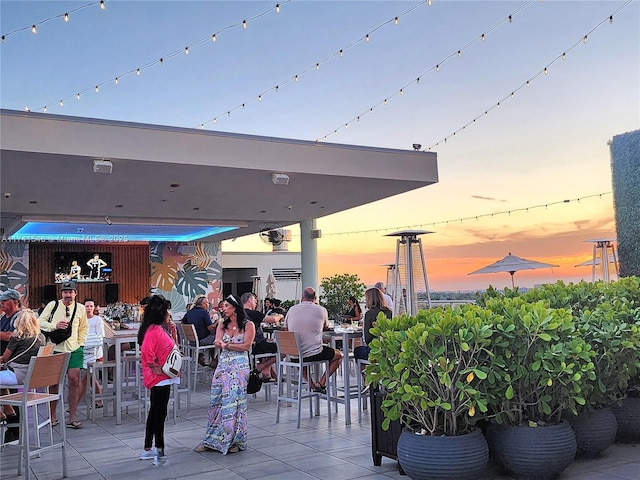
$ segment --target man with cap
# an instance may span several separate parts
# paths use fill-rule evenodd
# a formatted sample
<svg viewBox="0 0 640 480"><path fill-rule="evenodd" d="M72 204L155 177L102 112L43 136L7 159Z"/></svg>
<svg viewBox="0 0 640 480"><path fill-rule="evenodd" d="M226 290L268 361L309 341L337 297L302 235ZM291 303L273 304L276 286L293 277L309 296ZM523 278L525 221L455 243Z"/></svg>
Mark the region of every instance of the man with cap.
<svg viewBox="0 0 640 480"><path fill-rule="evenodd" d="M5 313L0 320L0 356L4 353L14 329L14 321L18 314L22 308L21 301L21 295L16 289L8 289L0 294L0 310ZM6 429L4 440L6 444L19 439L19 427L10 427ZM18 423L20 413L19 409L15 408L15 412L16 416L12 422ZM9 390L13 393L15 390Z"/></svg>
<svg viewBox="0 0 640 480"><path fill-rule="evenodd" d="M0 355L3 354L14 329L14 320L21 307L20 298L21 300L21 294L14 289L8 289L0 294L0 308L5 314L0 320Z"/></svg>
<svg viewBox="0 0 640 480"><path fill-rule="evenodd" d="M69 409L69 420L66 427L77 429L82 425L77 418L77 408L79 399L80 371L83 365L84 354L83 349L89 329L85 306L75 301L76 295L76 284L71 281L62 283L61 292L61 300L52 301L45 308L39 318L40 327L45 336L55 330L64 330L71 325L71 333L70 337L59 343L54 344L54 353L71 352L67 374L69 389L68 397ZM54 425L58 424L56 402L51 402L51 418ZM50 338L47 343L53 343Z"/></svg>

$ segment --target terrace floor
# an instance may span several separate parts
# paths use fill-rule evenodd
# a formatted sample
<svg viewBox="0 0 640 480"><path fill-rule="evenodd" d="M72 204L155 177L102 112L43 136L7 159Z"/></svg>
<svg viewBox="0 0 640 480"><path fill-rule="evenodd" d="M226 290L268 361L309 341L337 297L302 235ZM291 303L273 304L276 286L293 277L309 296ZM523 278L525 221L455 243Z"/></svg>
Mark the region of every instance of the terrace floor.
<svg viewBox="0 0 640 480"><path fill-rule="evenodd" d="M322 479L343 480L407 479L399 474L396 461L384 457L380 467L372 465L370 416L368 411L364 412L362 424L357 422L357 402L352 403L353 424L345 427L342 405L329 425L325 409L319 416L309 419L304 410L301 428L296 428L296 408L285 408L279 424L275 423L275 402L265 402L262 391L256 398L250 397L249 410L249 443L247 451L224 456L216 452L197 453L192 450L201 440L206 426L209 397L207 384L199 384L189 412L181 409L175 426L169 410L165 433L167 465L155 467L151 461L138 459L143 445L144 425L138 422L137 410L124 415L122 425L116 425L115 417L98 418L95 423L85 419L80 430L67 429L69 478L79 480L134 478L138 480L185 479L192 480L218 478L229 480L241 479L286 480ZM594 460L577 460L560 476L560 480L640 480L640 445L616 444L605 451L601 458ZM63 478L59 449L43 453L41 457L32 460L32 479L47 480ZM0 455L0 476L2 480L16 477L17 472L18 450L5 446ZM512 477L499 474L494 467L489 467L482 480L507 480Z"/></svg>

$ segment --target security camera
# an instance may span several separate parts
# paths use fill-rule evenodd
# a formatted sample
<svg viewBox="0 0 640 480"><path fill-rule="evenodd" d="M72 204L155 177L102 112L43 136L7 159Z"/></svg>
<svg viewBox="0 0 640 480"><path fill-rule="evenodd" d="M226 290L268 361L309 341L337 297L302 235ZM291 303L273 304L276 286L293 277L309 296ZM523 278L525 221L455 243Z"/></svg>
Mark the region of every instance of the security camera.
<svg viewBox="0 0 640 480"><path fill-rule="evenodd" d="M415 151L419 151L422 147L422 146L423 145L415 143L417 144L413 144L413 148Z"/></svg>
<svg viewBox="0 0 640 480"><path fill-rule="evenodd" d="M4 194L4 197L8 199L9 198L11 197L11 193L8 192Z"/></svg>
<svg viewBox="0 0 640 480"><path fill-rule="evenodd" d="M105 216L104 218L105 222L109 225L112 225L112 222L110 218L108 217L110 216Z"/></svg>

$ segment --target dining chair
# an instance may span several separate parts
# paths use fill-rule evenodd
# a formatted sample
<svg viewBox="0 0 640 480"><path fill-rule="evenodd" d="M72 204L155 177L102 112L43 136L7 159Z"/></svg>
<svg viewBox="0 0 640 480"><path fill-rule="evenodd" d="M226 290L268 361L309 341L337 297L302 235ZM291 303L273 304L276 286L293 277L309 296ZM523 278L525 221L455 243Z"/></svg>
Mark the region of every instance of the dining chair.
<svg viewBox="0 0 640 480"><path fill-rule="evenodd" d="M49 425L49 422L39 422L38 413L37 409L32 409L33 419L33 424L34 428L37 432L35 439L36 439L36 446L40 447L40 437L39 433L41 429ZM38 350L37 356L45 356L52 355L53 353L54 344L47 344L49 345L40 346ZM14 427L19 427L19 424L16 420L16 423L8 423L0 424L0 444L4 442L4 432L7 428ZM0 389L17 390L21 390L25 388L25 384L13 385L0 384ZM53 431L51 427L49 427L49 434L50 442L53 442Z"/></svg>
<svg viewBox="0 0 640 480"><path fill-rule="evenodd" d="M362 389L363 391L363 381L362 368L370 364L369 360L363 359L357 359L356 363L357 367L357 391L358 413L358 420L360 424L362 420L362 411L367 409L367 402L366 397L363 401Z"/></svg>
<svg viewBox="0 0 640 480"><path fill-rule="evenodd" d="M309 406L310 418L313 418L313 400L316 400L317 415L319 415L319 400L323 394L311 391L311 383L304 384L303 374L304 368L308 369L308 379L313 378L312 370L315 370L315 376L319 377L322 369L328 373L330 362L326 360L310 362L304 361L297 332L283 331L275 331L275 338L278 351L277 364L277 396L276 423L279 423L281 402L297 404L297 427L300 428L301 418L301 408L303 400L309 399ZM327 403L328 422L331 422L330 395L325 395ZM287 383L286 394L284 388L285 378ZM290 373L296 372L295 378Z"/></svg>
<svg viewBox="0 0 640 480"><path fill-rule="evenodd" d="M61 420L60 425L61 438L59 442L51 441L49 445L31 445L30 440L28 415L22 415L20 423L20 438L17 446L21 451L17 470L18 476L22 475L22 468L24 463L26 479L30 480L30 459L45 451L55 448L61 448L63 477L67 477L66 444L66 436L64 396L64 380L68 365L70 353L60 353L47 356L35 356L31 358L23 390L24 391L0 397L0 405L8 405L19 408L25 413L30 406L35 410L42 404L46 405L46 413L48 417L45 423L51 426L51 413L49 407L51 402L56 401L58 407L57 418ZM58 393L50 393L49 388L58 385ZM38 436L39 427L35 427L34 435ZM38 392L37 389L45 389L45 392Z"/></svg>
<svg viewBox="0 0 640 480"><path fill-rule="evenodd" d="M189 363L191 363L192 374L193 382L191 386L194 392L196 389L196 385L198 377L198 366L199 368L198 358L199 354L207 351L211 351L213 356L216 348L214 345L200 345L198 337L194 325L191 324L177 323L179 333L181 337L182 344L184 351L189 353Z"/></svg>
<svg viewBox="0 0 640 480"><path fill-rule="evenodd" d="M260 359L276 357L276 354L272 353L253 354L252 352L249 352L250 369L256 369ZM271 386L274 384L270 382L263 382L262 387L264 391L265 395L265 401L270 402L272 397L271 396ZM253 395L255 399L257 397L257 393Z"/></svg>

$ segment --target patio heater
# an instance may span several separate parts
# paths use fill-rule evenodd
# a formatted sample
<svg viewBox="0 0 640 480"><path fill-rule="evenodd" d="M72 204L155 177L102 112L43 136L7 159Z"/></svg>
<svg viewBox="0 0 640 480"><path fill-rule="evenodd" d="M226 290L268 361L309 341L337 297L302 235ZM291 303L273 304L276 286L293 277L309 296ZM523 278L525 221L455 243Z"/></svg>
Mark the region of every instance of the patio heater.
<svg viewBox="0 0 640 480"><path fill-rule="evenodd" d="M386 276L385 283L386 293L395 301L395 292L393 288L394 277L396 264L392 263L393 264L383 264L386 268Z"/></svg>
<svg viewBox="0 0 640 480"><path fill-rule="evenodd" d="M434 233L429 231L415 230L406 230L385 235L398 237L396 249L396 259L393 277L394 307L393 315L403 314L414 315L418 312L417 292L426 292L427 308L431 308L431 301L424 256L421 239L417 236L425 234Z"/></svg>
<svg viewBox="0 0 640 480"><path fill-rule="evenodd" d="M602 276L602 280L607 283L610 283L611 264L613 264L616 277L619 278L619 270L617 255L615 246L613 243L617 239L607 238L605 239L600 239L586 240L586 242L593 243L593 258L591 263L592 269L592 281L596 282L596 266L600 265Z"/></svg>

